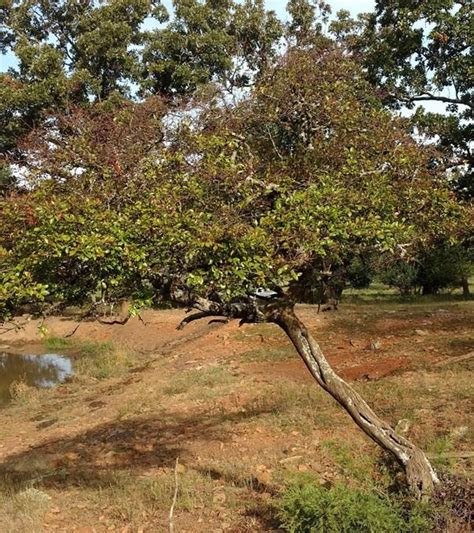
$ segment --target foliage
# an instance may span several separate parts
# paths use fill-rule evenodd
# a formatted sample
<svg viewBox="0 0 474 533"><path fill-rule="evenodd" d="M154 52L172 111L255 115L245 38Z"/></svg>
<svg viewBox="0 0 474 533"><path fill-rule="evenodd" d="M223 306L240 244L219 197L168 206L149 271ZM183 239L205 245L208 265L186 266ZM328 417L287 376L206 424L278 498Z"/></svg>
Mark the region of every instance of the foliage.
<svg viewBox="0 0 474 533"><path fill-rule="evenodd" d="M57 149L47 151L37 139L30 150L34 157L31 191L7 196L1 204L2 303L5 312L23 303L42 300L67 302L108 301L130 298L144 303L168 294L173 283L181 283L200 295L222 301L246 297L260 286L290 291L294 299L301 297L301 288L365 255L386 253L403 254L441 238L453 243L467 225L464 208L456 202L431 163L433 148L420 146L411 138L403 120L396 119L384 110L365 79L359 66L334 47L303 51L291 50L263 77L248 96L235 106L222 107L211 97L200 101L201 111L194 116L181 115L173 127L165 126L170 117L162 114L160 101L122 106L98 103L89 110L56 119L63 126ZM156 114L147 113L156 104Z"/></svg>
<svg viewBox="0 0 474 533"><path fill-rule="evenodd" d="M243 4L227 0L201 2L197 0L174 0L171 20L165 7L157 0L123 0L102 2L67 0L5 0L0 7L0 52L13 52L19 65L0 75L0 154L5 158L21 156L17 144L20 139L39 124L46 121L51 113L68 112L74 106L88 106L91 101L101 102L115 95L134 99L138 92L142 95L159 94L171 98L195 91L200 85L213 81L233 86L245 85L271 61L284 29L273 12L265 10L263 0L247 0ZM153 29L144 29L145 20Z"/></svg>
<svg viewBox="0 0 474 533"><path fill-rule="evenodd" d="M193 93L198 87L211 81L219 82L228 88L247 86L255 74L259 73L271 62L284 29L273 12L265 9L263 0L246 0L242 3L229 0L175 0L173 17L165 27L159 27L147 33L147 39L143 52L141 87L145 93L159 94L171 97Z"/></svg>
<svg viewBox="0 0 474 533"><path fill-rule="evenodd" d="M439 163L451 169L451 177L458 192L467 197L472 197L473 189L472 171L474 162L472 154L473 82L472 59L472 6L464 0L441 0L426 2L414 0L393 0L389 2L376 1L375 12L360 17L358 21L351 20L347 12L341 12L338 19L332 26L334 34L360 55L366 67L370 80L378 87L387 104L396 107L404 105L413 108L417 103L436 102L447 105L448 114L429 112L419 106L413 117L413 124L419 134L423 134L435 140L444 153Z"/></svg>
<svg viewBox="0 0 474 533"><path fill-rule="evenodd" d="M296 533L313 532L378 532L427 532L431 530L430 521L423 509L415 507L407 513L401 506L387 497L378 494L365 492L339 484L329 488L316 484L316 480L300 478L288 486L282 494L279 504L279 514L282 526L287 531Z"/></svg>
<svg viewBox="0 0 474 533"><path fill-rule="evenodd" d="M472 269L472 252L463 246L457 245L451 246L439 243L429 248L421 251L411 261L386 259L378 262L378 276L381 281L393 287L397 287L402 295L412 294L422 289L423 294L435 294L443 289L452 288L462 285L463 281L469 277Z"/></svg>

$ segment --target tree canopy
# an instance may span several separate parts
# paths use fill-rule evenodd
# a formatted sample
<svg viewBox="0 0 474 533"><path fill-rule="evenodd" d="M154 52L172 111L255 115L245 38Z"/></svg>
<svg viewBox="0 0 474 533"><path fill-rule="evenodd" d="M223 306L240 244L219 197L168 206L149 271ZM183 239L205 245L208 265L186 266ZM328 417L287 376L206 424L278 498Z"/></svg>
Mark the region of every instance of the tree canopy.
<svg viewBox="0 0 474 533"><path fill-rule="evenodd" d="M231 108L223 107L214 99L202 101L199 110L173 121L160 102L94 104L87 112L80 109L56 120L64 134L55 140L55 131L36 131L30 150L33 188L30 193L10 196L3 203L3 252L9 284L3 302L8 308L28 299L33 288L46 300L82 301L94 293L111 300L133 296L140 300L170 290L170 284L178 283L221 302L249 296L260 286L296 295L300 286L316 283L320 275L367 251L406 255L443 237L455 240L465 224L462 209L431 162L436 155L432 148L418 145L408 132L403 120L394 118L383 108L358 65L333 46L323 49L289 52L261 78L247 98ZM175 123L163 134L166 121Z"/></svg>

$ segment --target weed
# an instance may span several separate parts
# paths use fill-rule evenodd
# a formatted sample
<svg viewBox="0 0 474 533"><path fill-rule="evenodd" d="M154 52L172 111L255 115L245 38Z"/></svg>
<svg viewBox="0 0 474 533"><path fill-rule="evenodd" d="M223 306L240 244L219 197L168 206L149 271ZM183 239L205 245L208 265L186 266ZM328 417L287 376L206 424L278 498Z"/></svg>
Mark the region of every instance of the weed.
<svg viewBox="0 0 474 533"><path fill-rule="evenodd" d="M34 406L38 404L41 395L41 391L34 387L30 386L23 381L14 381L10 384L9 391L12 403L19 406Z"/></svg>
<svg viewBox="0 0 474 533"><path fill-rule="evenodd" d="M73 356L75 361L74 368L75 378L85 376L100 379L104 379L118 376L131 367L133 363L133 358L131 353L123 349L119 349L110 342L100 342L77 340L66 339L59 337L49 337L44 341L46 346L49 350L55 350L68 353Z"/></svg>
<svg viewBox="0 0 474 533"><path fill-rule="evenodd" d="M428 443L427 449L428 453L432 454L432 458L431 461L434 466L438 468L451 468L454 466L455 460L451 458L443 456L443 455L453 451L453 443L450 436L444 435L433 437L433 439Z"/></svg>
<svg viewBox="0 0 474 533"><path fill-rule="evenodd" d="M314 478L307 476L301 476L286 487L278 502L278 513L282 526L288 531L294 533L318 532L325 533L343 533L366 532L389 533L396 532L419 533L431 531L431 526L428 511L415 504L406 512L399 503L384 496L349 488L340 484L327 488L316 483Z"/></svg>
<svg viewBox="0 0 474 533"><path fill-rule="evenodd" d="M69 348L74 345L73 344L72 340L66 338L60 337L46 337L43 341L45 347L49 350L61 350Z"/></svg>
<svg viewBox="0 0 474 533"><path fill-rule="evenodd" d="M80 375L84 375L98 379L104 379L121 375L124 371L129 369L133 363L133 359L129 352L115 349L110 344L102 344L104 345L94 346L89 345L81 350L81 356L77 358L75 365L75 372Z"/></svg>

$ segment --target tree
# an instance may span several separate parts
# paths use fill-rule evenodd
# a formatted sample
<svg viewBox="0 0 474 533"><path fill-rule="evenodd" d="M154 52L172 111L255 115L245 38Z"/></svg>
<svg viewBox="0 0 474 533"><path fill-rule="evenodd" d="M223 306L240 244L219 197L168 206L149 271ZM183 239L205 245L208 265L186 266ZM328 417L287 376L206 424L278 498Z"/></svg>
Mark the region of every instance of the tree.
<svg viewBox="0 0 474 533"><path fill-rule="evenodd" d="M438 480L423 452L381 420L358 394L333 371L313 338L293 309L307 281L332 271L349 259L367 253L404 255L442 235L454 241L465 226L465 211L437 177L439 171L430 164L434 150L419 145L411 138L403 120L393 118L384 108L365 80L362 70L339 50L330 46L324 49L292 50L261 78L248 96L234 106L221 106L212 98L200 102L199 113L188 114L175 123L164 116L162 126L168 124L165 139L139 164L141 180L130 179L113 201L93 188L64 186L61 178L43 176L28 193L10 195L1 202L2 230L0 244L4 293L0 294L4 311L13 310L23 303L88 302L93 295L106 302L125 297L144 303L165 299L198 310L183 320L181 326L203 317L222 316L247 322L274 322L286 332L317 383L333 396L367 435L393 455L405 469L410 489L419 496L429 494ZM84 164L85 171L73 179L87 183L92 171ZM100 173L104 181L116 179L109 172ZM258 287L268 289L261 298ZM97 161L106 168L111 164Z"/></svg>
<svg viewBox="0 0 474 533"><path fill-rule="evenodd" d="M440 151L439 165L448 168L455 190L462 196L472 198L474 184L472 144L473 134L472 124L474 104L473 95L472 24L472 5L466 0L441 0L426 2L415 0L378 0L374 12L360 17L358 21L351 20L347 12L341 12L332 27L336 37L350 46L355 53L360 54L372 83L379 87L387 105L396 108L403 106L414 109L417 104L436 102L446 106L447 113L432 113L419 106L413 116L413 123L419 133L438 140Z"/></svg>
<svg viewBox="0 0 474 533"><path fill-rule="evenodd" d="M172 19L159 0L122 0L98 2L91 0L6 0L0 7L0 53L14 53L19 65L0 75L0 161L3 184L10 162L23 164L22 137L40 126L51 126L51 115L77 113L77 107L87 108L93 103L119 97L134 100L153 94L176 100L191 95L204 84L215 82L231 91L247 86L273 60L284 29L273 12L265 10L263 0L250 0L240 3L229 0L174 0ZM145 22L152 26L146 29Z"/></svg>
<svg viewBox="0 0 474 533"><path fill-rule="evenodd" d="M266 68L275 56L284 28L273 11L266 11L263 0L246 0L242 3L231 0L173 0L174 18L164 27L159 27L147 33L147 41L143 53L142 81L141 86L143 94L158 94L169 97L192 94L199 87L210 82L215 82L224 86L229 91L248 86L254 77Z"/></svg>

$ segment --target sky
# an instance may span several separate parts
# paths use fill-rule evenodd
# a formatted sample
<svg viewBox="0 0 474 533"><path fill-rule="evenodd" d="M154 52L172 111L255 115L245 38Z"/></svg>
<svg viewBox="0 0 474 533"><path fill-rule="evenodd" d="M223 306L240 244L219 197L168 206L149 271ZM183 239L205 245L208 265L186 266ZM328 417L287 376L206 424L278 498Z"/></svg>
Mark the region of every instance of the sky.
<svg viewBox="0 0 474 533"><path fill-rule="evenodd" d="M355 0L325 0L330 4L334 14L341 9L347 9L354 15L363 12L372 11L375 4L375 0L363 0L359 1ZM286 15L285 7L286 7L287 0L266 0L267 8L275 11L280 18L284 19ZM6 55L0 55L0 72L8 70L8 68L15 66L16 62L14 57L11 53ZM169 0L164 0L164 4L168 6L170 4Z"/></svg>

